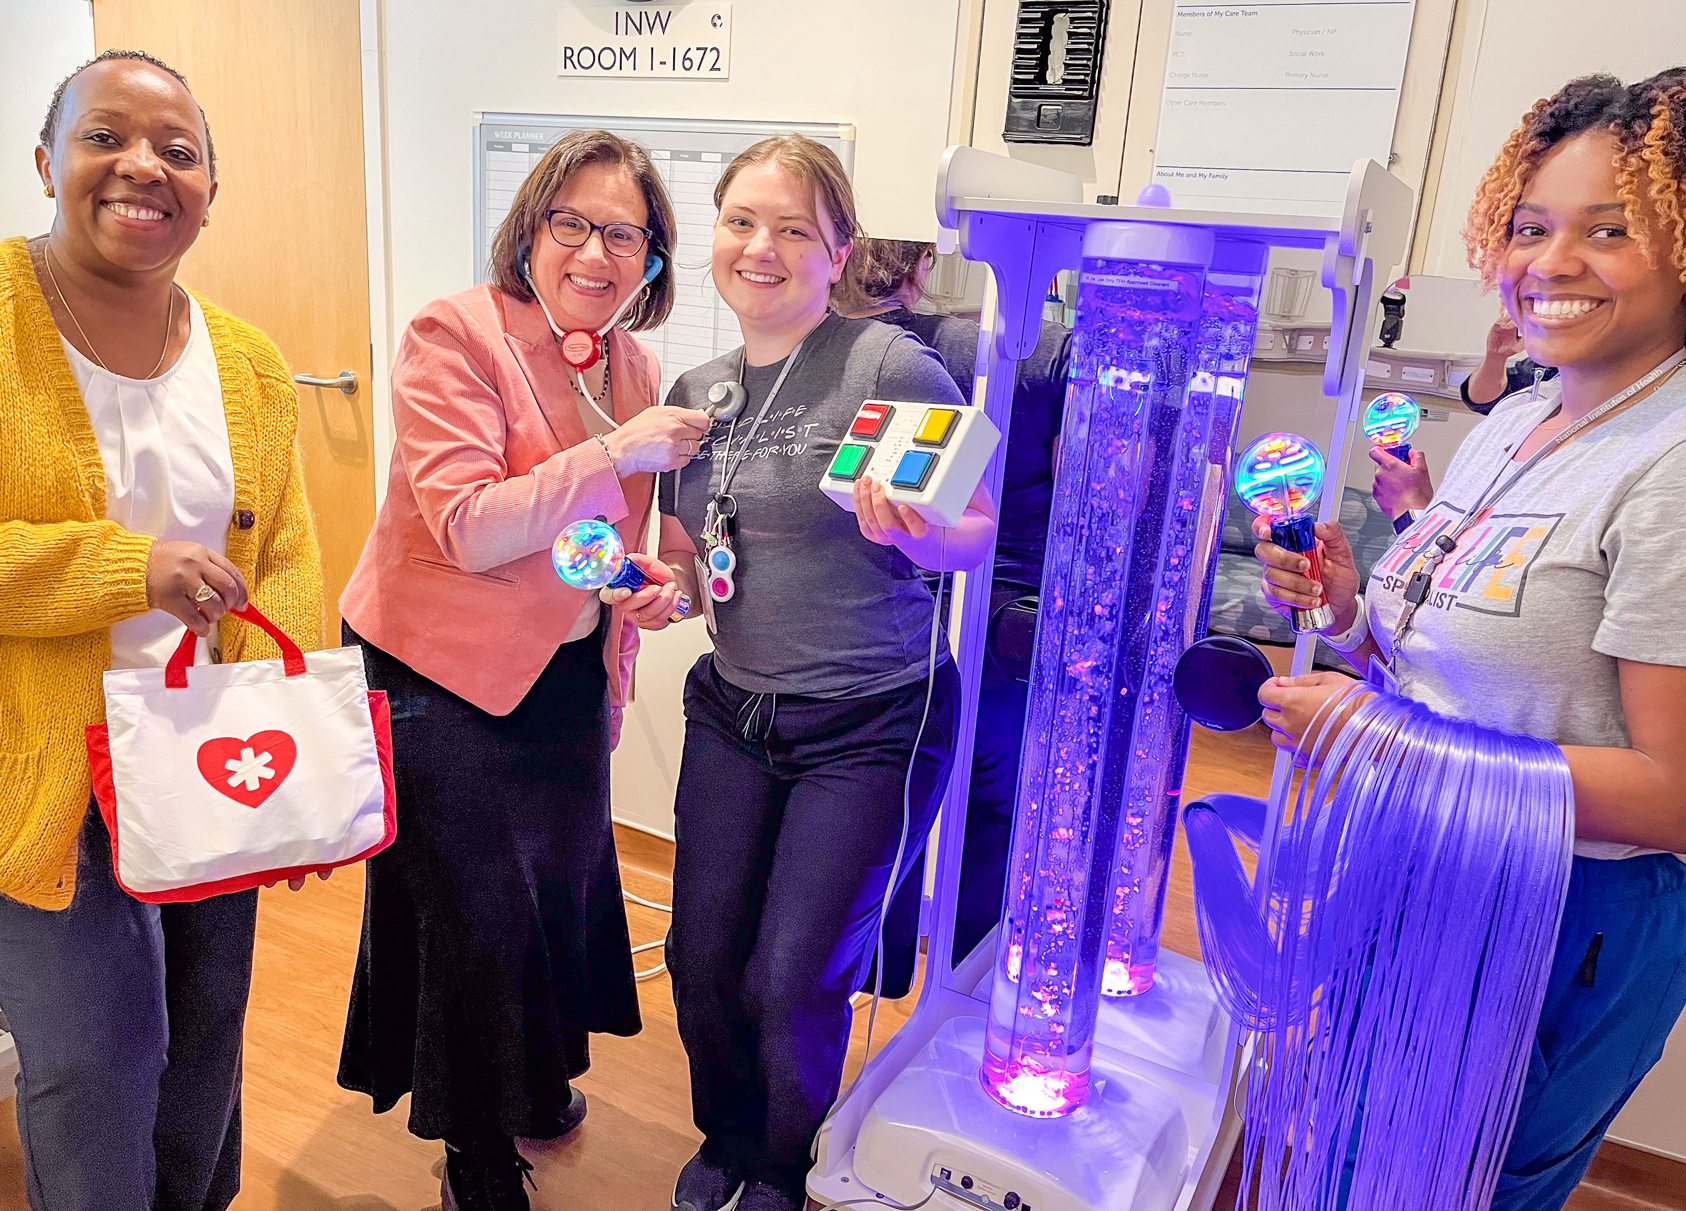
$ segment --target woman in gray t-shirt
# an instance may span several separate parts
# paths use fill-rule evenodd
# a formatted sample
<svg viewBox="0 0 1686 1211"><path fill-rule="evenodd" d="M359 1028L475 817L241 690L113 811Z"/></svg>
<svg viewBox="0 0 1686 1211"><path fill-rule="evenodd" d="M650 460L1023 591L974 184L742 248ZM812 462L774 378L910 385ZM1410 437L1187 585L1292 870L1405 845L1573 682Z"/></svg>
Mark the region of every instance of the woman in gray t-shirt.
<svg viewBox="0 0 1686 1211"><path fill-rule="evenodd" d="M744 346L679 378L667 402L700 408L715 383L740 384L748 400L734 422L718 421L688 464L660 485L662 560L638 559L658 582L625 601L633 619L648 629L666 625L677 585L704 606L694 562L719 513L730 513L731 596L712 602L716 649L694 666L685 685L686 739L677 793L673 921L668 954L702 1148L678 1176L673 1205L683 1211L717 1211L739 1197L738 1211L794 1211L804 1204L810 1145L839 1088L850 1023L849 999L871 961L884 903L933 821L952 763L960 684L936 625L937 605L918 569L954 570L981 562L994 536L994 507L982 487L953 529L930 528L864 476L854 487L854 514L838 507L817 485L865 399L964 405L941 360L912 336L888 325L828 313L829 290L843 272L856 226L847 177L833 154L795 136L759 143L728 166L717 187L712 277L743 330Z"/></svg>
<svg viewBox="0 0 1686 1211"><path fill-rule="evenodd" d="M1518 1118L1493 1207L1505 1211L1559 1208L1580 1179L1611 1120L1656 1059L1686 1000L1686 862L1686 695L1686 567L1679 540L1686 499L1686 240L1675 198L1686 185L1686 70L1676 69L1630 87L1606 76L1574 81L1527 116L1481 185L1468 225L1472 266L1499 289L1533 360L1561 370L1549 388L1503 401L1462 446L1428 510L1375 567L1364 597L1340 526L1318 525L1327 594L1337 616L1331 643L1360 665L1391 659L1401 693L1451 716L1561 744L1573 777L1577 826L1576 854L1555 960ZM1292 748L1344 678L1322 673L1274 680L1260 693L1278 746ZM1280 607L1315 604L1303 557L1263 542L1266 594ZM1557 438L1608 401L1615 406L1558 445ZM1453 550L1419 578L1441 538ZM1394 643L1408 595L1416 607Z"/></svg>

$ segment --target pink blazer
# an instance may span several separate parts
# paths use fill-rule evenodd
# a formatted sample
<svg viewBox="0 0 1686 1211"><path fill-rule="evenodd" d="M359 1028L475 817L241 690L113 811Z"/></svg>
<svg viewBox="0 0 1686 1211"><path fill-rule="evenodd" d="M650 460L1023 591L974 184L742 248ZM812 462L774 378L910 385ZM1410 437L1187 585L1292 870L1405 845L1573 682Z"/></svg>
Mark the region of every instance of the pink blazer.
<svg viewBox="0 0 1686 1211"><path fill-rule="evenodd" d="M601 444L587 435L567 369L540 308L485 285L428 304L414 317L402 339L392 373L392 397L397 437L385 500L339 607L358 634L428 678L491 714L506 715L520 702L546 666L592 594L566 586L551 569L550 547L562 528L575 521L601 516L618 527L630 550L642 548L654 476L617 477ZM661 374L656 357L628 333L617 329L607 341L615 418L622 422L657 402ZM604 653L613 706L627 701L639 631L618 612L611 618Z"/></svg>

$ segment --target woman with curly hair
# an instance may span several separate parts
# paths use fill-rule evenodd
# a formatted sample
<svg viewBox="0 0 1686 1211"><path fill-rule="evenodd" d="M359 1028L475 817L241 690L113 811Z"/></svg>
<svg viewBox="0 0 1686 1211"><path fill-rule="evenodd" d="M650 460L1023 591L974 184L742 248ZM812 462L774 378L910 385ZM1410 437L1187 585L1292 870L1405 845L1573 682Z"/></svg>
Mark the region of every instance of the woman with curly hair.
<svg viewBox="0 0 1686 1211"><path fill-rule="evenodd" d="M1560 369L1558 380L1505 398L1463 444L1428 509L1376 566L1364 595L1341 527L1319 523L1323 583L1337 617L1328 640L1357 663L1390 662L1401 693L1450 716L1559 743L1574 777L1577 841L1553 969L1495 1209L1536 1211L1563 1206L1613 1119L1657 1058L1686 1000L1686 751L1686 564L1677 550L1686 505L1686 219L1686 70L1674 69L1630 86L1606 75L1578 79L1531 109L1480 184L1465 233L1472 267L1499 290L1533 360ZM1343 679L1322 673L1274 680L1260 693L1278 746L1293 747ZM1266 594L1281 608L1316 604L1305 557L1262 542Z"/></svg>

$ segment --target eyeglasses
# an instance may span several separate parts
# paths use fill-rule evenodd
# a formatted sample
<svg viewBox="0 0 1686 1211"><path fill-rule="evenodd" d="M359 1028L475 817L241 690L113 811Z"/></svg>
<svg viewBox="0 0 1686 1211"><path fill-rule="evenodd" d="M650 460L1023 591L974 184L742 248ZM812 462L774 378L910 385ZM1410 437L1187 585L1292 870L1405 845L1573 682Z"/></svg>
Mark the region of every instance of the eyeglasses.
<svg viewBox="0 0 1686 1211"><path fill-rule="evenodd" d="M633 257L639 253L653 234L649 229L625 222L612 222L608 224L595 224L572 212L552 209L544 212L543 216L553 239L562 247L577 248L587 243L593 232L601 233L602 244L608 253L622 258Z"/></svg>

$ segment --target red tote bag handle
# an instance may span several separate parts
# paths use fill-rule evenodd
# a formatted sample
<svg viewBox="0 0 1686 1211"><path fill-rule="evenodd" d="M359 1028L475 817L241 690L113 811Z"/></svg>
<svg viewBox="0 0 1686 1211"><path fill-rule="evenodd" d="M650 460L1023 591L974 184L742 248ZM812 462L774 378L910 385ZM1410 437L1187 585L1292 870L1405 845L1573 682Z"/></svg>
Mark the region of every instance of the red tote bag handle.
<svg viewBox="0 0 1686 1211"><path fill-rule="evenodd" d="M303 675L307 670L303 652L281 629L252 605L228 612L261 629L276 642L281 651L285 675L290 677ZM188 629L165 667L165 684L167 688L187 688L187 671L195 657L199 637Z"/></svg>

